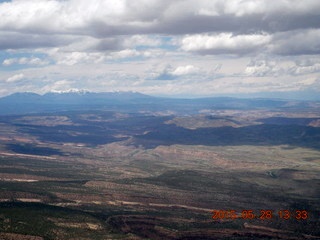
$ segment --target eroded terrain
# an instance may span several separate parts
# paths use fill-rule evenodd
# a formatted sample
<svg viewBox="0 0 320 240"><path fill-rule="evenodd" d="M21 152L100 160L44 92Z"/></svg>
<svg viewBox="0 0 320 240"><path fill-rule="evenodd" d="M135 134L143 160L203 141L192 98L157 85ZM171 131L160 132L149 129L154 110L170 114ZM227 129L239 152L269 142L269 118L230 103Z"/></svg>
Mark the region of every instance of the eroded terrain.
<svg viewBox="0 0 320 240"><path fill-rule="evenodd" d="M203 111L198 114L186 115L162 114L101 111L82 111L4 116L0 118L1 131L0 138L0 239L320 239L320 227L320 132L318 111L273 111L264 109L251 111L231 110ZM211 219L213 210L235 210L238 215L237 219ZM258 219L261 210L272 210L273 216L269 219ZM258 216L253 219L246 219L240 214L245 210L251 210ZM289 219L279 218L279 210L288 210L292 213ZM296 219L296 210L308 212L306 219Z"/></svg>

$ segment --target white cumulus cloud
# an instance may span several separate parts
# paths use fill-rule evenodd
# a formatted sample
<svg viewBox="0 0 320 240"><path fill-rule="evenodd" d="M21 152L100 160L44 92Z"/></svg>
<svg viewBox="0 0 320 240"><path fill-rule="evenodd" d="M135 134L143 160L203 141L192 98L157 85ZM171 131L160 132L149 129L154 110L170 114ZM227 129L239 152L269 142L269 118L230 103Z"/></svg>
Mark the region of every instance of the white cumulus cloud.
<svg viewBox="0 0 320 240"><path fill-rule="evenodd" d="M205 54L238 54L249 53L257 50L262 48L271 41L271 36L267 34L238 35L234 35L231 33L223 33L215 35L202 34L187 36L182 39L182 49L186 51L190 51L199 52Z"/></svg>
<svg viewBox="0 0 320 240"><path fill-rule="evenodd" d="M171 74L174 75L179 76L191 74L199 73L200 69L199 68L192 65L188 65L184 66L179 66L174 70L173 70Z"/></svg>
<svg viewBox="0 0 320 240"><path fill-rule="evenodd" d="M6 80L6 82L11 83L19 81L23 79L24 79L25 75L24 77L24 74L20 73L21 74L17 74L10 77Z"/></svg>
<svg viewBox="0 0 320 240"><path fill-rule="evenodd" d="M26 57L21 57L23 58L13 58L5 59L2 64L5 66L9 66L14 64L25 65L32 65L37 66L44 65L48 64L48 61L40 59L41 58L33 57L30 58Z"/></svg>

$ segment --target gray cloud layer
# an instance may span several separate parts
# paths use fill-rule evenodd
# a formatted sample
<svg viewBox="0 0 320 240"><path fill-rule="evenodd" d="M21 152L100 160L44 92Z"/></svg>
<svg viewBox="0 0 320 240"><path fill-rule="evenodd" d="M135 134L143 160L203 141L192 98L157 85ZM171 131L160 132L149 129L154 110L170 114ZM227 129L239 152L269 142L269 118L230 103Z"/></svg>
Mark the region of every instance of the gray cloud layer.
<svg viewBox="0 0 320 240"><path fill-rule="evenodd" d="M320 58L320 0L314 0L179 0L90 0L14 0L0 3L0 54L2 70L0 80L0 95L22 89L33 90L39 87L41 91L79 86L96 90L107 88L144 91L151 93L168 92L168 93L195 92L206 94L213 92L244 92L293 89L296 91L305 87L319 86Z"/></svg>
<svg viewBox="0 0 320 240"><path fill-rule="evenodd" d="M275 53L288 55L295 54L317 54L319 50L319 31L314 30L320 28L320 0L307 0L303 1L297 0L258 1L250 0L245 1L233 0L226 1L222 0L179 0L175 1L163 0L138 0L134 1L116 0L105 1L101 0L94 0L89 2L84 0L56 1L16 1L0 4L0 45L1 49L11 48L50 47L68 44L72 40L77 41L76 36L89 36L97 39L96 50L102 50L119 49L123 35L151 34L182 35L187 34L192 36L185 37L181 49L210 54L250 52L265 45L270 43ZM186 42L193 38L201 42L198 47L190 47ZM267 35L275 41L275 46L268 40ZM290 44L286 44L283 40L290 38ZM307 34L300 33L301 28L305 30ZM206 36L210 32L211 40ZM219 44L226 40L227 44Z"/></svg>

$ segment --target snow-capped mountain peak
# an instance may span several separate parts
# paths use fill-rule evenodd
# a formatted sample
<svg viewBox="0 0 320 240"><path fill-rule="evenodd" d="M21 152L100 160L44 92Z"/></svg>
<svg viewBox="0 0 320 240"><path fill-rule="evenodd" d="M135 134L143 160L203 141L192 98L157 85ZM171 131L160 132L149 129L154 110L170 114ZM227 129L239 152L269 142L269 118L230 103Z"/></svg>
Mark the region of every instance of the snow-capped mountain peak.
<svg viewBox="0 0 320 240"><path fill-rule="evenodd" d="M74 93L82 95L85 94L90 93L90 91L85 89L81 89L73 88L72 89L64 90L51 90L50 93L59 94Z"/></svg>

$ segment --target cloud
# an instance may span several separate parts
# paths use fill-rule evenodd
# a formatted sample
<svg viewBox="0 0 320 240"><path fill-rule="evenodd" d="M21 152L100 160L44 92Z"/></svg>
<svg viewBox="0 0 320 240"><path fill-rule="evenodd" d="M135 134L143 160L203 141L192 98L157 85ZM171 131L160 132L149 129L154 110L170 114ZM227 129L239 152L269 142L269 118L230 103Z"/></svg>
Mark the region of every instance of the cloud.
<svg viewBox="0 0 320 240"><path fill-rule="evenodd" d="M287 1L285 0L279 0L275 2L271 2L267 0L262 0L258 1L254 0L247 0L243 1L235 0L224 1L220 0L214 0L198 1L194 0L193 3L200 2L197 9L200 15L216 16L220 16L226 14L233 15L238 17L242 17L248 15L257 14L261 14L270 15L279 13L282 9L282 13L286 15L291 14L293 15L298 14L307 14L305 13L314 14L318 13L315 7L320 6L319 2L312 0L307 0L303 2L296 0Z"/></svg>
<svg viewBox="0 0 320 240"><path fill-rule="evenodd" d="M49 62L36 57L26 58L28 57L23 57L21 58L13 58L5 59L2 64L5 66L9 66L15 64L24 65L28 65L39 66L48 64Z"/></svg>
<svg viewBox="0 0 320 240"><path fill-rule="evenodd" d="M95 52L97 53L77 52L73 52L67 53L61 52L57 52L52 54L52 57L54 57L58 65L69 65L69 66L77 64L98 63L102 62L105 60L105 56L103 53Z"/></svg>
<svg viewBox="0 0 320 240"><path fill-rule="evenodd" d="M5 88L7 93L11 91L45 91L46 89L83 88L96 91L129 90L153 93L169 92L191 94L244 91L248 92L272 89L300 89L306 86L320 86L312 82L319 78L320 48L320 0L279 0L275 1L265 0L137 0L133 1L121 0L36 0L32 1L14 0L0 4L0 74L5 81L0 82L1 89ZM28 81L22 81L22 73L27 76Z"/></svg>
<svg viewBox="0 0 320 240"><path fill-rule="evenodd" d="M16 63L16 59L14 58L10 58L12 59L5 59L2 64L5 66L9 66L15 63Z"/></svg>
<svg viewBox="0 0 320 240"><path fill-rule="evenodd" d="M155 70L152 72L151 79L158 80L172 80L179 79L184 78L182 79L187 79L193 76L199 76L204 73L204 71L198 67L191 65L185 65L181 66L173 67L169 64L165 66L161 66L160 69Z"/></svg>
<svg viewBox="0 0 320 240"><path fill-rule="evenodd" d="M278 33L274 35L274 41L272 45L272 52L277 54L284 55L312 55L320 53L320 29L306 29L308 30L303 30L287 32L283 33Z"/></svg>
<svg viewBox="0 0 320 240"><path fill-rule="evenodd" d="M242 54L246 52L253 52L268 45L275 34L273 47L273 53L286 55L295 54L310 54L319 52L318 40L320 16L317 11L320 7L320 2L316 0L293 1L279 0L275 3L267 0L256 1L252 0L241 1L237 0L188 0L180 1L158 0L137 0L133 3L123 0L112 0L108 1L92 0L89 4L84 0L74 0L64 1L52 0L50 1L16 1L0 4L0 49L34 48L45 47L62 47L67 48L74 52L89 51L119 51L140 46L156 47L161 45L161 39L152 36L161 35L180 35L189 34L182 41L182 49L186 51L193 51L205 54ZM293 34L300 31L304 28L307 34ZM302 37L308 44L301 43ZM289 37L290 43L285 42Z"/></svg>
<svg viewBox="0 0 320 240"><path fill-rule="evenodd" d="M105 63L109 61L127 60L131 60L138 57L143 58L155 58L163 55L163 51L155 49L142 51L139 51L135 49L126 49L118 51L106 52L100 52L72 51L70 52L56 49L48 53L51 57L51 58L55 60L57 65L66 65L70 66L78 64L96 64ZM7 64L11 63L9 60L4 63Z"/></svg>
<svg viewBox="0 0 320 240"><path fill-rule="evenodd" d="M110 58L115 59L129 58L141 56L141 53L138 51L134 49L127 49L117 52L113 52L110 57Z"/></svg>
<svg viewBox="0 0 320 240"><path fill-rule="evenodd" d="M5 81L9 83L17 82L23 79L24 79L25 75L24 77L24 74L20 73L21 74L17 74L10 77Z"/></svg>
<svg viewBox="0 0 320 240"><path fill-rule="evenodd" d="M269 58L252 59L246 67L244 72L246 76L263 77L269 77L290 76L300 76L312 74L320 72L320 59L316 57L312 58L308 57L301 58L301 57L295 59L285 58L276 60Z"/></svg>
<svg viewBox="0 0 320 240"><path fill-rule="evenodd" d="M182 49L185 51L190 51L197 52L203 54L239 54L250 53L259 50L264 47L271 41L271 36L267 34L238 35L234 35L231 33L222 33L217 35L195 35L187 36L182 39Z"/></svg>
<svg viewBox="0 0 320 240"><path fill-rule="evenodd" d="M150 77L146 77L149 79L154 80L174 80L178 77L177 76L172 75L173 67L169 64L168 64L164 66L157 66L156 69L151 70L151 72Z"/></svg>
<svg viewBox="0 0 320 240"><path fill-rule="evenodd" d="M296 61L294 66L289 69L289 72L294 75L302 75L315 73L319 73L320 71L320 59L314 59L306 58L308 59L304 59L298 60Z"/></svg>
<svg viewBox="0 0 320 240"><path fill-rule="evenodd" d="M155 36L136 35L134 35L132 36L124 39L123 44L124 46L129 47L143 46L146 47L157 47L161 45L162 43L161 39L159 37Z"/></svg>
<svg viewBox="0 0 320 240"><path fill-rule="evenodd" d="M41 89L42 92L46 92L59 91L63 91L67 89L71 89L73 87L71 87L74 82L69 80L58 80L60 81L56 81L45 86Z"/></svg>
<svg viewBox="0 0 320 240"><path fill-rule="evenodd" d="M271 76L276 77L284 73L285 70L278 65L280 64L275 61L265 60L252 60L247 66L245 70L245 74L248 76L262 77Z"/></svg>
<svg viewBox="0 0 320 240"><path fill-rule="evenodd" d="M192 65L188 65L184 66L179 66L174 70L173 70L171 74L175 76L181 76L186 75L199 73L200 69L199 68Z"/></svg>
<svg viewBox="0 0 320 240"><path fill-rule="evenodd" d="M7 30L19 32L38 34L69 34L88 35L100 38L115 35L155 34L153 33L180 34L206 32L249 31L247 29L265 31L285 31L309 27L317 27L320 17L317 11L320 7L319 0L306 0L302 2L298 0L279 0L275 2L267 0L256 1L252 0L243 1L239 0L187 0L181 1L159 0L137 0L133 2L122 0L92 0L89 5L87 0L79 0L61 1L53 0L51 1L15 1L0 5L0 30Z"/></svg>
<svg viewBox="0 0 320 240"><path fill-rule="evenodd" d="M77 40L78 39L74 36L52 35L43 34L39 35L40 34L23 33L10 31L10 32L0 30L0 50L13 49L32 49L44 47L50 47L65 46ZM1 19L1 14L0 17Z"/></svg>

